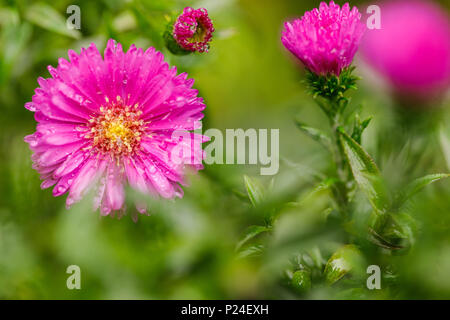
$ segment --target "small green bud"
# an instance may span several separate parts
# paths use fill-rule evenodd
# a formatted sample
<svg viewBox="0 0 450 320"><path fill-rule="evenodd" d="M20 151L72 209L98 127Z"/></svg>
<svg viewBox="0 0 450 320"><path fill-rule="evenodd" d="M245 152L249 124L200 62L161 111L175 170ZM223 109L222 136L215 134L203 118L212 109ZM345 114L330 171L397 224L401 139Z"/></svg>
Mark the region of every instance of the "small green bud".
<svg viewBox="0 0 450 320"><path fill-rule="evenodd" d="M307 292L311 289L311 274L309 271L305 270L297 270L293 275L291 281L291 286L297 293L302 294L306 293Z"/></svg>
<svg viewBox="0 0 450 320"><path fill-rule="evenodd" d="M359 250L353 245L345 245L336 251L331 257L326 264L324 273L328 284L331 285L338 281L351 271L360 269L362 262L362 256Z"/></svg>

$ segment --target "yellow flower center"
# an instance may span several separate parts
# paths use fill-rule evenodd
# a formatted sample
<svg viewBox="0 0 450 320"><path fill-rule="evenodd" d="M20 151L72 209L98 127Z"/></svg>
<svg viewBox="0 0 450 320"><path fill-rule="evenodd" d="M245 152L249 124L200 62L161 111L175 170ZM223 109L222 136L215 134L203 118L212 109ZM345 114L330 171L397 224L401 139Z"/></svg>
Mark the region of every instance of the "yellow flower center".
<svg viewBox="0 0 450 320"><path fill-rule="evenodd" d="M129 127L128 127L127 123L124 123L123 119L118 119L106 124L105 131L105 137L112 142L117 143L121 143L129 141L133 134Z"/></svg>
<svg viewBox="0 0 450 320"><path fill-rule="evenodd" d="M140 149L140 142L142 137L145 133L145 123L141 118L142 112L137 104L133 107L129 106L124 106L119 97L116 104L112 104L107 107L100 107L100 115L94 117L89 120L89 126L90 130L84 137L91 140L92 144L89 148L96 152L104 154L109 154L115 157L132 154Z"/></svg>

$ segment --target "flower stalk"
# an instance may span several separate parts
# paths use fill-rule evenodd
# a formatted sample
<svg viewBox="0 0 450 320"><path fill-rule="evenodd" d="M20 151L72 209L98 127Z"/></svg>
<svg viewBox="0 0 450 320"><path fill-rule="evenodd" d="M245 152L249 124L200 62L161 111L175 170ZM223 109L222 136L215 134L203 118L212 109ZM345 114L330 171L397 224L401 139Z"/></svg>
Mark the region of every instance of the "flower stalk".
<svg viewBox="0 0 450 320"><path fill-rule="evenodd" d="M340 140L340 131L344 130L344 112L349 102L349 98L345 96L346 92L351 89L356 89L356 82L359 78L353 75L354 67L350 67L342 70L339 76L333 74L329 74L325 76L316 74L307 69L306 83L309 92L313 97L316 102L328 118L332 136L330 147L335 167L335 171L336 181L332 190L335 202L342 218L345 220L349 217L348 211L349 195L353 181Z"/></svg>

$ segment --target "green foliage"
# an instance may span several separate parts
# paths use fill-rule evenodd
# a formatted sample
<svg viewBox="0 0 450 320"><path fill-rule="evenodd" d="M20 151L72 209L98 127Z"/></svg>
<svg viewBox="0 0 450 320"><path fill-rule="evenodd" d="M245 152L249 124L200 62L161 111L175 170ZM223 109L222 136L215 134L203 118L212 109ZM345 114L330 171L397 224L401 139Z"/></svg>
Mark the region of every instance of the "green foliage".
<svg viewBox="0 0 450 320"><path fill-rule="evenodd" d="M248 196L253 206L255 206L255 207L262 202L264 198L264 194L263 187L259 181L253 178L251 178L246 175L244 175L244 180Z"/></svg>
<svg viewBox="0 0 450 320"><path fill-rule="evenodd" d="M375 163L368 153L351 137L341 128L339 131L342 145L354 178L358 185L365 193L373 207L379 214L383 214L386 210L388 199L379 170Z"/></svg>
<svg viewBox="0 0 450 320"><path fill-rule="evenodd" d="M238 243L236 247L236 250L238 250L245 244L257 236L263 233L270 231L271 229L270 227L262 226L250 226L246 231L245 233L241 239Z"/></svg>
<svg viewBox="0 0 450 320"><path fill-rule="evenodd" d="M447 177L447 174L436 174L417 179L397 192L387 187L386 180L373 159L365 149L361 146L363 134L371 122L372 116L362 120L359 115L361 110L347 108L350 101L346 94L349 89L356 89L357 77L353 75L354 66L342 71L339 77L332 75L323 76L307 71L306 78L307 88L317 104L328 118L333 139L319 129L313 128L301 122L295 122L298 128L331 151L335 167L335 171L328 177L328 181L334 181L329 186L333 192L331 194L335 204L335 209L329 209L327 215L328 223L338 220L341 226L351 237L347 238L350 243L344 246L333 254L327 263L324 270L316 270L319 275L323 273L326 282L331 285L337 283L354 269L354 265L358 265L359 275L363 274L361 254L356 248L355 243L370 243L369 247L382 248L393 254L408 254L417 241L418 223L410 214L411 206L406 206L425 186ZM365 195L372 207L371 212L364 218L355 206L358 199L354 182ZM446 154L447 144L446 136L441 129L441 144ZM375 256L379 259L383 259L380 251ZM351 287L357 283L345 282ZM334 211L341 215L333 215Z"/></svg>
<svg viewBox="0 0 450 320"><path fill-rule="evenodd" d="M316 141L320 142L327 150L331 150L331 145L332 143L330 138L324 133L318 129L311 127L307 126L307 125L300 121L296 120L296 126L303 132Z"/></svg>
<svg viewBox="0 0 450 320"><path fill-rule="evenodd" d="M424 188L434 182L450 177L450 174L432 174L414 180L398 193L396 200L395 207L400 208L409 200L415 196L419 192Z"/></svg>

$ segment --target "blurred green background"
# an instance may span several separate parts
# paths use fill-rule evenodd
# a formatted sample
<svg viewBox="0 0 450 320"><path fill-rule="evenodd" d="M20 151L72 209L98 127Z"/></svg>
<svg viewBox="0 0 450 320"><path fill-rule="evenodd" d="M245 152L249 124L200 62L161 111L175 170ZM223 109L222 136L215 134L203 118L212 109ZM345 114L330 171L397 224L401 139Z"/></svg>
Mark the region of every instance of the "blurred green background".
<svg viewBox="0 0 450 320"><path fill-rule="evenodd" d="M328 286L318 281L308 290L299 290L290 285L290 277L302 252L308 252L314 264L322 267L334 251L344 244L342 234L324 221L323 212L330 203L326 192L312 192L318 172L327 170L329 159L327 152L296 129L294 118L325 129L326 119L305 91L302 69L282 47L280 37L282 22L318 5L319 1L225 0L183 1L170 0L52 1L0 1L0 298L8 299L378 299L450 298L450 181L439 182L420 194L409 210L417 225L412 246L407 252L372 254L373 248L363 246L366 265L379 264L383 270L382 290L369 291L366 287L366 275L354 275L353 280ZM30 152L22 137L35 131L34 115L22 106L32 98L39 76L48 77L47 65L56 66L59 57L67 58L67 49L79 50L94 41L102 51L108 38L115 38L127 49L133 43L140 47L154 46L163 51L168 62L195 79L195 86L206 101L204 128L280 128L280 171L275 177L258 177L259 166L212 165L192 178L183 199L153 203L150 217L141 216L136 224L128 215L120 219L102 218L90 211L90 201L84 201L67 212L64 205L65 197L53 198L49 190L40 190L38 174L31 168ZM448 99L434 103L442 105L413 111L400 107L398 102L371 79L370 70L357 60L357 73L364 78L353 98L353 104L363 106L362 115L373 115L374 119L364 137L363 145L375 159L388 182L394 188L417 177L436 172L450 172L438 133L450 136ZM180 11L187 5L207 8L217 30L209 54L175 57L165 50L161 35L166 23L166 16ZM265 205L254 208L246 198L244 175L250 176L264 187ZM70 31L65 27L66 8L73 3L81 7L81 31ZM68 290L66 268L70 265L80 265L82 275L81 290ZM264 232L237 248L248 227L253 225L269 226L269 232ZM362 195L357 207L363 218L370 210ZM358 1L351 1L355 5L364 5Z"/></svg>

